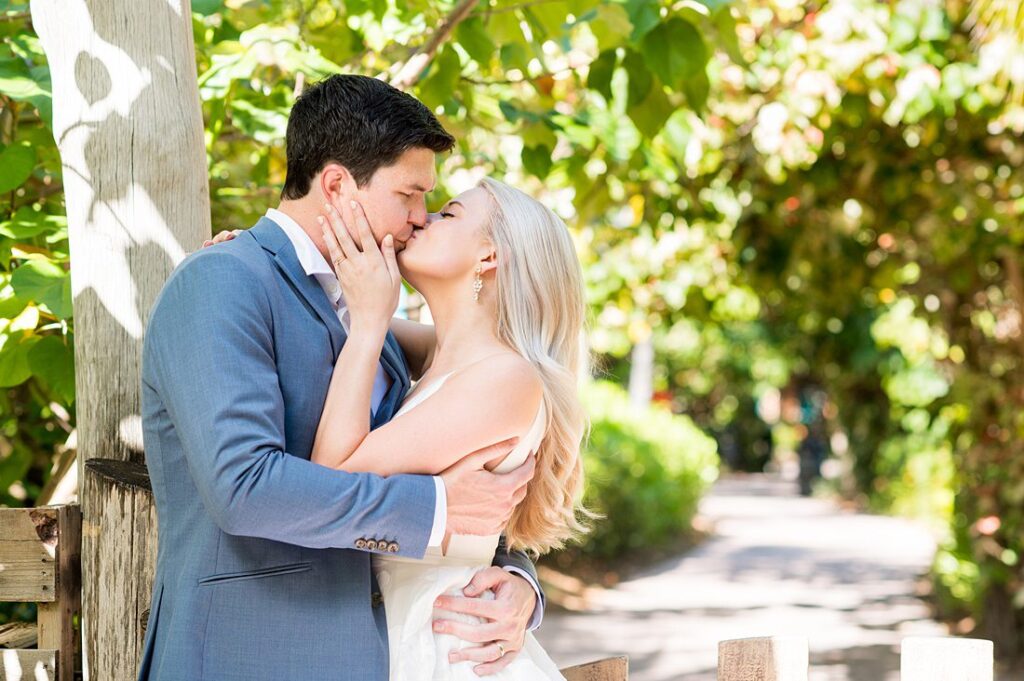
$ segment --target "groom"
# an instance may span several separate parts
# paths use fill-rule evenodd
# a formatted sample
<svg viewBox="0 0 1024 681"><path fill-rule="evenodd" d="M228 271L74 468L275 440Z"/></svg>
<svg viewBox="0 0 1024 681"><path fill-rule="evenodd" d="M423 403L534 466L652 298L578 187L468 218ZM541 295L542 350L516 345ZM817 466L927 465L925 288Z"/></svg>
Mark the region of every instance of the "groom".
<svg viewBox="0 0 1024 681"><path fill-rule="evenodd" d="M287 131L287 176L281 205L233 241L191 254L174 270L153 307L144 344L142 380L144 441L159 521L158 559L139 681L326 680L387 681L388 657L385 614L370 562L373 552L420 558L447 533L488 535L500 532L533 474L533 461L506 475L489 474L481 465L510 451L507 441L472 454L439 476L400 475L387 478L328 469L308 461L336 359L347 336L345 306L315 219L329 199L359 199L379 239L391 233L398 249L427 219L424 195L434 187L435 154L452 149L454 140L422 103L380 81L359 76L334 76L310 88L293 106ZM464 598L443 598L443 609L482 616L479 626L439 619L434 628L475 643L452 662L469 660L480 674L494 674L510 662L544 609L533 566L524 555L499 549L492 567L476 574ZM409 386L408 367L394 338L389 335L379 361L373 395L372 424L376 428L394 416ZM496 641L509 653L495 660L483 645Z"/></svg>

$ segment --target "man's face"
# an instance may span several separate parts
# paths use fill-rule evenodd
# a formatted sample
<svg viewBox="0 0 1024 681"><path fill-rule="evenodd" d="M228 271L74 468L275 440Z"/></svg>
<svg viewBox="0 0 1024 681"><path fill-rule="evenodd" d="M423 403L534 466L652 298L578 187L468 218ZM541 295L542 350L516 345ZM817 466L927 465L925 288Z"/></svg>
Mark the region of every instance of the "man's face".
<svg viewBox="0 0 1024 681"><path fill-rule="evenodd" d="M396 252L404 249L407 241L412 235L414 227L423 227L427 218L425 195L434 189L436 181L434 152L425 148L414 148L405 152L393 165L379 168L366 185L356 190L356 198L364 208L378 245L388 233L394 237Z"/></svg>

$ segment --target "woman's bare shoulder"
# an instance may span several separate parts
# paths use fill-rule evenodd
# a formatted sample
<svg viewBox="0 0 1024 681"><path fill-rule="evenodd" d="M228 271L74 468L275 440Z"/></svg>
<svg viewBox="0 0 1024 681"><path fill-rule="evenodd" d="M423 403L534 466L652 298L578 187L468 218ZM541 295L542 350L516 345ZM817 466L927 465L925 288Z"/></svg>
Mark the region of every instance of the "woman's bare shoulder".
<svg viewBox="0 0 1024 681"><path fill-rule="evenodd" d="M531 362L512 350L487 358L467 367L459 372L448 381L453 392L457 391L467 398L478 399L483 395L497 407L511 410L514 420L532 419L541 400L544 385L540 372Z"/></svg>

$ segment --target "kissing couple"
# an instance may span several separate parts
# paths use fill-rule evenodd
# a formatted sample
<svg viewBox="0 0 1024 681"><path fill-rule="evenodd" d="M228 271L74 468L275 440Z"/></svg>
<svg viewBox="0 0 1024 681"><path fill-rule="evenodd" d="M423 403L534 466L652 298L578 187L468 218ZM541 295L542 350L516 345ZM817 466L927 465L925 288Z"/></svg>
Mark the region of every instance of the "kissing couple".
<svg viewBox="0 0 1024 681"><path fill-rule="evenodd" d="M377 79L338 74L311 86L295 101L287 126L287 174L280 204L248 230L224 233L177 265L153 306L144 343L142 379L144 442L159 522L158 560L138 681L416 681L494 678L524 681L564 678L530 633L543 615L544 598L531 557L558 547L582 531L580 444L586 427L577 387L587 364L582 339L585 305L581 269L566 225L552 211L517 189L490 178L452 199L436 214L426 213L425 196L435 187L435 155L451 150L455 141L423 103ZM403 278L426 298L436 326L394 318Z"/></svg>

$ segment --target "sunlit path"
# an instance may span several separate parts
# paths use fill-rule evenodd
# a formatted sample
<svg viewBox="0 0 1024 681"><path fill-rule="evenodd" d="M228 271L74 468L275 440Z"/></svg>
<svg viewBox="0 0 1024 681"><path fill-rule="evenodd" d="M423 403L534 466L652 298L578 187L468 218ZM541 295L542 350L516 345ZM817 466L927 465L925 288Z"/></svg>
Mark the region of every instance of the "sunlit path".
<svg viewBox="0 0 1024 681"><path fill-rule="evenodd" d="M632 679L643 681L678 679L702 681L715 679L717 641L726 639L770 635L800 635L809 638L812 663L811 681L898 681L898 642L908 635L947 635L946 627L931 620L928 605L915 594L918 580L927 570L936 545L926 529L902 519L847 512L824 500L796 497L794 484L762 476L723 479L702 504L702 514L715 524L714 536L688 555L664 562L595 597L587 613L549 612L539 635L542 642L561 664L622 652L630 655Z"/></svg>

